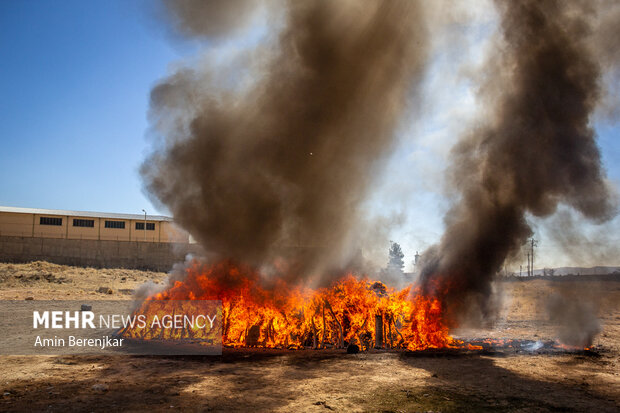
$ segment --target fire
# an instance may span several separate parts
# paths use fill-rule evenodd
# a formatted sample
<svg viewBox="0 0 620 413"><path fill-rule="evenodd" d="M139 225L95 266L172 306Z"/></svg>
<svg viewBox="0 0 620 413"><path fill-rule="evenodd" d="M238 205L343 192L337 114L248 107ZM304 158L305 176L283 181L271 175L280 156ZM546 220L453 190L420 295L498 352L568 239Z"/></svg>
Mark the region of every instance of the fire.
<svg viewBox="0 0 620 413"><path fill-rule="evenodd" d="M463 343L450 337L448 327L445 323L441 300L437 297L422 295L420 289L411 287L398 291L387 287L382 283L363 279L359 280L349 274L334 282L330 288L311 289L293 286L280 279L276 280L267 288L262 277L253 269L226 261L209 266L195 260L185 269L186 275L183 281L174 281L163 291L147 298L140 309L153 313L161 310L167 300L222 300L221 329L223 345L231 347L256 347L297 349L306 347L319 348L343 348L349 344L356 344L363 350L367 350L379 343L386 348L399 348L411 350L463 347ZM133 326L120 331L123 336L144 339L165 338L160 331L141 331ZM176 338L202 338L200 331L190 329L171 333Z"/></svg>

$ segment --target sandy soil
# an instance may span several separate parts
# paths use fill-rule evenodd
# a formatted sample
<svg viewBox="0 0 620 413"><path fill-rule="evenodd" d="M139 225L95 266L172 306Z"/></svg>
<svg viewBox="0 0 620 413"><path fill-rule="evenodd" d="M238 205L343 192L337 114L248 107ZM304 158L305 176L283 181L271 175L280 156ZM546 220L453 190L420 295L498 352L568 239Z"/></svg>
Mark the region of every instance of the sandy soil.
<svg viewBox="0 0 620 413"><path fill-rule="evenodd" d="M554 338L554 326L547 321L541 303L555 290L569 288L598 299L602 331L595 340L593 353L463 352L436 352L412 353L379 351L349 355L341 351L316 351L226 350L222 356L208 357L90 356L86 357L0 356L2 369L0 411L155 411L177 409L192 411L302 411L314 412L347 411L399 412L420 411L620 411L620 282L579 282L569 285L540 280L514 283L501 283L504 299L500 318L491 330L462 329L456 332L458 336L545 340ZM130 299L132 290L147 280L162 281L166 274L128 270L100 270L70 267L38 262L29 264L0 264L0 299ZM111 288L111 295L96 292L102 286Z"/></svg>

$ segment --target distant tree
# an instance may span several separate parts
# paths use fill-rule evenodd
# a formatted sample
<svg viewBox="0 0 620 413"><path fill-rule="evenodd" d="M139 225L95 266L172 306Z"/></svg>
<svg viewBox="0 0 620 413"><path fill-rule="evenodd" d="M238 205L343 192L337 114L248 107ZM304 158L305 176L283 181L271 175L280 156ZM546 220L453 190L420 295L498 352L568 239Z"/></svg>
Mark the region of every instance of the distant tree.
<svg viewBox="0 0 620 413"><path fill-rule="evenodd" d="M404 255L401 248L399 244L395 242L391 242L389 253L389 258L387 268L388 272L399 273L403 273L404 265L404 260L403 262Z"/></svg>

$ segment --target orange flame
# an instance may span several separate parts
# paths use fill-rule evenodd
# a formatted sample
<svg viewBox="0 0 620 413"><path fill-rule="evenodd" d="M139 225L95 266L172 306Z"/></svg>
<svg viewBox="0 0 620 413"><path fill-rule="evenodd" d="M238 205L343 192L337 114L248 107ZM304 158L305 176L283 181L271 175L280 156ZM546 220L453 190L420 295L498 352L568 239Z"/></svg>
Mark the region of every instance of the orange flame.
<svg viewBox="0 0 620 413"><path fill-rule="evenodd" d="M329 288L312 289L292 286L281 280L277 280L268 288L263 287L263 279L257 272L246 266L238 266L226 261L208 267L195 259L186 269L186 276L183 281L175 281L163 291L149 297L145 302L172 300L222 300L222 343L229 347L256 346L271 348L342 348L350 343L357 344L364 350L374 347L378 334L383 347L422 350L430 348L444 348L465 347L462 342L449 336L449 329L445 322L441 300L436 297L423 295L420 289L409 287L399 291L386 287L383 283L357 279L349 274L338 280ZM125 336L146 339L167 337L158 331L137 331L136 327L130 327L120 332ZM174 337L202 337L198 331L176 332ZM149 307L147 311L157 311L158 307Z"/></svg>

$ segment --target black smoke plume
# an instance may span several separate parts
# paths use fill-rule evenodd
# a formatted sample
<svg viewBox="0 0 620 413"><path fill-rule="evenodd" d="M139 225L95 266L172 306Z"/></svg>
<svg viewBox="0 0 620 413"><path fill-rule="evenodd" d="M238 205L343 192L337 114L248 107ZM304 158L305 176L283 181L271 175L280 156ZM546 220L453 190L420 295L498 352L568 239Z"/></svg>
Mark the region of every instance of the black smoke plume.
<svg viewBox="0 0 620 413"><path fill-rule="evenodd" d="M552 214L560 202L571 206L587 218L599 222L611 218L615 213L614 198L607 183L594 133L590 124L591 116L601 96L600 83L601 71L598 57L589 42L594 24L594 11L588 2L569 2L549 0L497 1L502 36L497 42L497 49L484 72L480 96L486 110L475 129L461 137L451 154L450 181L460 198L445 217L446 230L439 245L427 251L421 279L426 291L444 295L449 311L454 319L476 307L483 316L493 315L490 306L491 282L506 260L516 253L532 234L526 218L527 214L541 217Z"/></svg>
<svg viewBox="0 0 620 413"><path fill-rule="evenodd" d="M259 61L252 85L246 88L229 87L234 82L235 70L227 77L206 59L194 66L182 68L154 88L151 95L151 116L153 128L164 138L143 165L142 173L148 193L172 212L177 222L191 233L210 252L221 258L230 258L255 266L270 265L285 256L291 272L304 275L333 269L344 262L351 229L359 220L358 206L364 198L373 177L392 148L399 122L411 107L411 97L422 77L426 53L427 36L422 11L417 1L291 1L278 2L179 1L166 3L175 24L186 35L219 40L250 19L254 5L261 4L274 16L283 16L282 29L273 43L263 48L258 47L242 64Z"/></svg>

